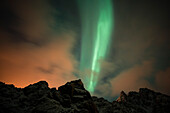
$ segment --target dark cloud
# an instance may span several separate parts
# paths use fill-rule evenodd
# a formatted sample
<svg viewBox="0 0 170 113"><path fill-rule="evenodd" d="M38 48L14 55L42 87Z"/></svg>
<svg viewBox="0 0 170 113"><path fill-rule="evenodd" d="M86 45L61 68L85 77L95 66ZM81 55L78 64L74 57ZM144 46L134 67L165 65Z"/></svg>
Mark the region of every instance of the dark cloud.
<svg viewBox="0 0 170 113"><path fill-rule="evenodd" d="M0 26L4 28L2 29L7 29L7 28L12 26L13 25L17 25L19 23L18 19L19 19L15 13L14 13L9 5L8 1L3 0L2 2L1 0L0 9Z"/></svg>
<svg viewBox="0 0 170 113"><path fill-rule="evenodd" d="M157 89L166 94L170 94L170 88L167 86L170 86L170 67L168 67L164 70L160 70L162 71L157 72L155 77L156 85Z"/></svg>
<svg viewBox="0 0 170 113"><path fill-rule="evenodd" d="M81 32L81 26L79 12L77 7L76 0L53 0L49 1L43 0L34 0L24 1L20 0L16 1L8 0L0 1L0 80L8 83L12 83L19 87L23 87L31 83L41 80L45 80L49 82L51 87L58 87L66 82L79 77L78 62L80 58L81 40L80 36ZM113 0L114 12L114 26L111 45L107 59L101 61L101 72L98 78L98 83L94 95L103 96L109 99L117 96L121 90L129 91L132 90L137 90L141 87L148 87L158 91L161 91L167 94L170 94L169 90L170 76L169 70L170 64L170 45L169 47L170 39L170 18L168 1L140 1L132 0L128 1L124 0ZM90 71L86 73L90 75ZM76 76L72 74L76 72Z"/></svg>
<svg viewBox="0 0 170 113"><path fill-rule="evenodd" d="M166 1L162 2L154 1L134 1L136 0L126 1L123 0L119 1L114 1L114 12L115 22L113 35L112 40L113 40L110 51L110 57L105 62L110 65L102 65L102 70L96 90L96 95L100 94L107 97L111 97L119 95L120 91L125 90L123 91L137 90L141 87L148 87L158 91L163 91L169 94L169 80L164 80L170 76L168 69L170 65L170 45L169 47L170 39L170 27L167 27L170 25L169 18L170 20L170 15L168 12L169 8ZM103 91L105 93L99 93Z"/></svg>
<svg viewBox="0 0 170 113"><path fill-rule="evenodd" d="M36 1L32 0L28 1L9 1L2 3L6 5L1 9L5 10L3 15L2 13L1 23L3 23L3 26L0 26L1 31L0 32L0 68L0 80L7 83L12 83L19 87L23 87L29 84L40 80L44 80L48 81L51 87L58 87L66 82L76 78L76 76L72 74L75 70L77 62L72 53L74 45L76 41L76 28L74 28L72 24L72 29L66 27L70 25L63 24L60 28L55 29L50 25L54 23L52 22L58 23L58 15L53 15L53 12L60 12L60 10L54 8L49 1L41 0ZM68 20L64 19L63 20L66 24Z"/></svg>

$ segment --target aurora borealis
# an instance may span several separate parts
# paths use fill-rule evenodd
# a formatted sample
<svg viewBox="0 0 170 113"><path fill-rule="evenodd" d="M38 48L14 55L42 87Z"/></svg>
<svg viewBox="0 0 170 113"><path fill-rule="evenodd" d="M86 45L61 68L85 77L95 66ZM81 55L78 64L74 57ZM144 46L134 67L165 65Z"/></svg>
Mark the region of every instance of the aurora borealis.
<svg viewBox="0 0 170 113"><path fill-rule="evenodd" d="M101 69L100 66L100 60L104 59L106 57L110 43L109 43L111 39L111 33L113 24L113 20L112 15L113 17L113 11L112 4L111 0L104 0L106 1L100 0L87 0L81 1L79 0L79 6L81 10L82 28L81 52L80 67L80 71L85 72L85 85L90 92L94 92L95 87L97 83L99 74ZM86 72L88 69L90 72L91 73L87 73ZM91 75L89 76L88 74L89 74Z"/></svg>
<svg viewBox="0 0 170 113"><path fill-rule="evenodd" d="M62 85L71 80L80 79L82 80L86 89L90 91L92 95L96 95L100 97L104 97L109 100L112 100L117 97L122 90L126 92L133 91L138 91L139 88L144 87L167 94L170 94L170 45L170 24L169 1L135 0L53 0L26 0L28 1L19 0L15 1L11 0L1 0L0 3L0 81L4 82L8 84L13 84L17 87L24 87L44 79L49 83L49 87L57 87Z"/></svg>

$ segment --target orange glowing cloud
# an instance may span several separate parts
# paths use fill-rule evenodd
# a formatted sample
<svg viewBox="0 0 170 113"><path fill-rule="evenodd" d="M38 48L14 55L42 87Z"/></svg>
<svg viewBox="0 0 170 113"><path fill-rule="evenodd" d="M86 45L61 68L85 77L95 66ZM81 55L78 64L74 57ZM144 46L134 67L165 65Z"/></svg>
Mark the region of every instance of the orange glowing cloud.
<svg viewBox="0 0 170 113"><path fill-rule="evenodd" d="M23 87L31 83L41 80L45 80L49 82L51 87L54 86L58 86L65 83L65 82L76 78L72 73L74 71L74 67L76 64L76 62L70 52L73 44L74 42L72 37L70 36L63 36L62 38L68 39L66 40L60 40L58 39L42 47L36 47L31 45L23 44L16 46L13 45L5 46L0 51L1 52L0 57L1 64L0 65L1 69L0 70L0 80L7 83L12 83L16 85L16 86Z"/></svg>
<svg viewBox="0 0 170 113"><path fill-rule="evenodd" d="M153 65L153 61L144 61L141 65L137 65L121 73L114 78L110 81L112 88L112 95L115 96L119 94L122 90L126 92L133 91L131 90L135 91L139 91L137 90L142 87L146 87L151 88L150 84L149 83L146 79L149 75L150 76L153 70L152 65Z"/></svg>
<svg viewBox="0 0 170 113"><path fill-rule="evenodd" d="M0 81L16 85L18 87L25 87L25 86L40 80L45 80L49 83L50 87L58 87L66 82L77 78L72 74L75 70L75 67L77 63L73 56L72 51L75 41L75 37L76 37L75 33L73 29L68 29L60 28L64 31L57 32L57 30L50 27L50 22L54 20L52 16L50 16L51 12L55 12L49 5L46 1L27 1L21 2L23 1L14 2L10 1L9 4L12 10L16 16L19 22L13 26L12 24L8 27L14 32L10 32L5 29L0 27Z"/></svg>
<svg viewBox="0 0 170 113"><path fill-rule="evenodd" d="M170 84L170 67L168 68L164 71L161 71L156 74L156 79L155 79L158 89L159 90L164 93L169 94L170 94L170 86L169 88Z"/></svg>

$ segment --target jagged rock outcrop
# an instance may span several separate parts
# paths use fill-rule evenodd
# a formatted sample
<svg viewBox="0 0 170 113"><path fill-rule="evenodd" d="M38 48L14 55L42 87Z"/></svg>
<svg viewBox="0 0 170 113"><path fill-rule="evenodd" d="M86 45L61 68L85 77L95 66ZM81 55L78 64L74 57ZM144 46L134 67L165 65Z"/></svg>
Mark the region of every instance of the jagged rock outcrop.
<svg viewBox="0 0 170 113"><path fill-rule="evenodd" d="M0 83L0 113L98 113L96 106L93 101L89 92L85 89L81 80L76 80L74 81L68 82L64 85L60 87L59 87L57 91L56 88L51 88L51 90L48 86L48 83L45 81L41 81L32 85L30 85L24 88L23 89L14 87L14 85L7 85L1 82Z"/></svg>
<svg viewBox="0 0 170 113"><path fill-rule="evenodd" d="M110 102L109 102L102 98L92 97L94 102L97 106L97 108L99 111L99 113L170 113L170 96L165 95L157 92L155 92L149 89L145 88L140 88L138 93L133 91L128 93L128 95L123 92L123 90L120 94L120 96L116 101Z"/></svg>
<svg viewBox="0 0 170 113"><path fill-rule="evenodd" d="M122 102L120 101L126 102L127 100L127 96L123 90L120 94L120 97L115 101Z"/></svg>
<svg viewBox="0 0 170 113"><path fill-rule="evenodd" d="M74 81L68 82L64 85L59 87L57 91L56 88L50 88L48 87L48 83L45 81L41 81L37 83L33 84L30 85L24 88L17 88L13 86L15 85L8 85L4 83L0 82L0 113L170 113L170 97L166 95L159 93L153 91L146 88L142 88L137 92L130 92L126 95L123 91L120 93L120 97L116 101L110 102L102 98L95 97L91 97L90 93L85 89L81 80L76 80Z"/></svg>

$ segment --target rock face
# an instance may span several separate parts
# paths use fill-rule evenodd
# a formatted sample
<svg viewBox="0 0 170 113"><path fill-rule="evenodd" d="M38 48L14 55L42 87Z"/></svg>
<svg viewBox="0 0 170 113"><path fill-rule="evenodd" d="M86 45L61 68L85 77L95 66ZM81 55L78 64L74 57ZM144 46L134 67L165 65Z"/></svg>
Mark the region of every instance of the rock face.
<svg viewBox="0 0 170 113"><path fill-rule="evenodd" d="M48 86L48 83L45 81L41 81L32 85L30 85L22 89L14 87L13 85L7 85L1 82L0 83L0 113L98 113L96 106L93 101L89 92L85 89L81 80L77 80L75 81L71 81L60 87L59 87L57 91L56 88L51 88L51 90Z"/></svg>
<svg viewBox="0 0 170 113"><path fill-rule="evenodd" d="M140 87L139 92L129 92L127 96L123 91L120 93L120 97L115 101L111 102L113 103L107 101L102 98L92 97L94 102L97 106L97 108L99 111L99 113L170 113L170 96L165 95L160 93L158 93L146 88L141 88Z"/></svg>
<svg viewBox="0 0 170 113"><path fill-rule="evenodd" d="M0 82L0 113L170 113L170 97L166 95L159 93L153 91L145 88L141 88L138 92L130 92L126 94L122 91L119 98L115 101L111 102L108 101L103 98L91 97L90 93L85 89L81 80L77 80L69 82L68 82L64 85L59 87L57 91L56 88L50 88L48 87L48 83L45 81L41 81L37 83L33 84L21 89L22 88L17 88L12 85L8 85L4 83Z"/></svg>

